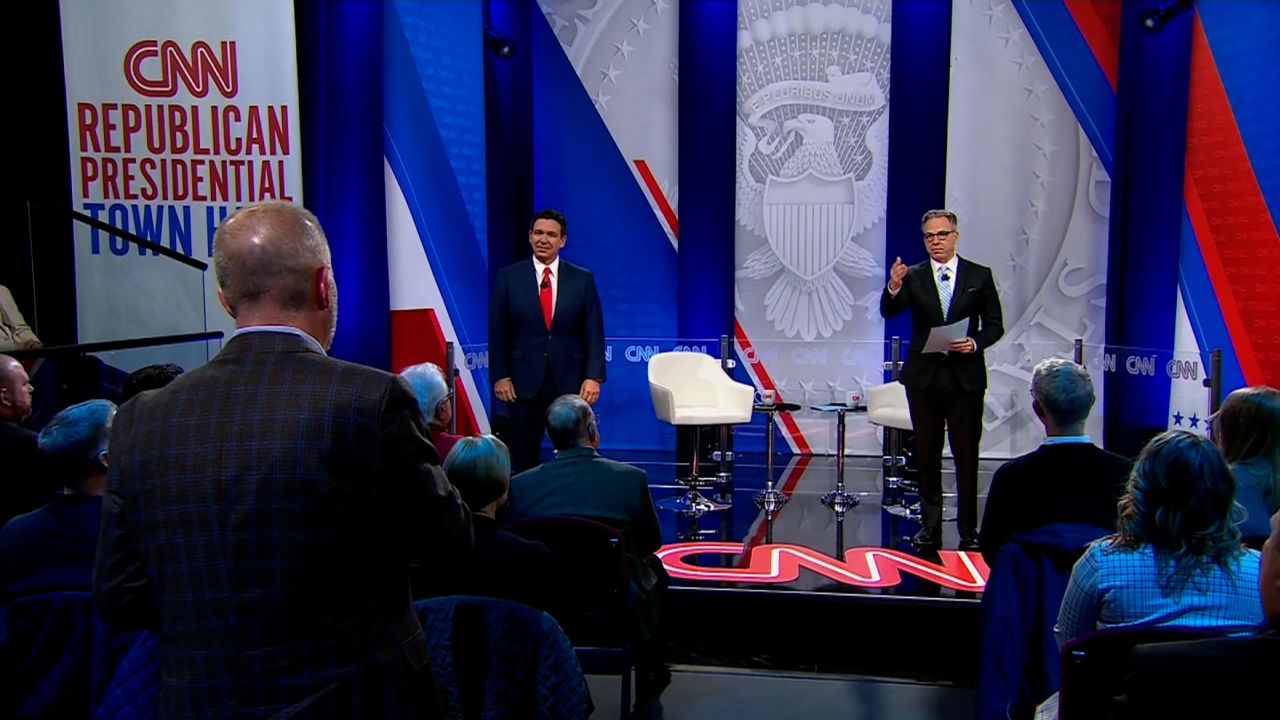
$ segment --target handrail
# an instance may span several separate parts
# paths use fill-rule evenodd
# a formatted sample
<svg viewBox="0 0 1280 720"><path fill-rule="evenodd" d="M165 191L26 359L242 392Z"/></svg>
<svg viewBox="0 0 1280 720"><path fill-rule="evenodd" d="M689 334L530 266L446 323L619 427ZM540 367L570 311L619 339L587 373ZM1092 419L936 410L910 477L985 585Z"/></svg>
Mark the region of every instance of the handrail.
<svg viewBox="0 0 1280 720"><path fill-rule="evenodd" d="M102 341L45 347L37 349L11 351L4 353L17 360L24 360L59 355L83 354L202 341L221 340L226 334L222 331L206 331L201 332L107 341Z"/></svg>
<svg viewBox="0 0 1280 720"><path fill-rule="evenodd" d="M76 220L96 229L125 239L153 252L203 272L208 269L208 263L188 257L165 246L154 242L128 231L117 228L106 222L61 204L32 200L27 200L28 208L34 206L63 211ZM27 215L30 216L30 208Z"/></svg>

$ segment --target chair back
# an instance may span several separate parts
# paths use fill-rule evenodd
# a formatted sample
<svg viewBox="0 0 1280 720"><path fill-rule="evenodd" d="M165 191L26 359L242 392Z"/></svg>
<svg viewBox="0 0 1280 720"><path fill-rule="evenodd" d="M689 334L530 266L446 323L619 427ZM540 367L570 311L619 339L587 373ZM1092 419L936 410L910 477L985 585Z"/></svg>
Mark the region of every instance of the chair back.
<svg viewBox="0 0 1280 720"><path fill-rule="evenodd" d="M905 430L913 430L905 388L901 382L894 382L866 388L868 420L872 424Z"/></svg>
<svg viewBox="0 0 1280 720"><path fill-rule="evenodd" d="M566 580L569 584L565 606L557 617L574 645L621 646L627 643L629 588L631 573L625 538L622 531L596 520L575 516L548 516L520 520L509 525L505 529L525 539L540 542L548 548L566 571Z"/></svg>
<svg viewBox="0 0 1280 720"><path fill-rule="evenodd" d="M682 406L714 407L717 403L716 376L725 377L719 361L703 353L684 351L674 351L655 354L648 364L648 375L655 412L660 419L666 422L675 422L678 408Z"/></svg>
<svg viewBox="0 0 1280 720"><path fill-rule="evenodd" d="M1062 647L1062 673L1058 707L1060 720L1091 720L1109 717L1115 709L1117 697L1121 692L1130 654L1135 646L1144 644L1185 641L1215 637L1216 633L1194 628L1156 627L1147 626L1114 628L1100 630L1069 641Z"/></svg>
<svg viewBox="0 0 1280 720"><path fill-rule="evenodd" d="M585 677L570 643L559 625L547 614L521 604L498 599L463 596L448 596L419 601L414 605L428 640L433 674L447 718L458 720L485 718L575 719L588 717L592 710Z"/></svg>

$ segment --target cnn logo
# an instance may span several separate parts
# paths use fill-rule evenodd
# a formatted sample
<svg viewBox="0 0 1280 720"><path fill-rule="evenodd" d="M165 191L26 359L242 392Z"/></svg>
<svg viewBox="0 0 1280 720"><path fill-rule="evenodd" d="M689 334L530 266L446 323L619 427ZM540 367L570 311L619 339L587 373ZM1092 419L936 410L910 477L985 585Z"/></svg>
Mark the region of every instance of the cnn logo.
<svg viewBox="0 0 1280 720"><path fill-rule="evenodd" d="M156 98L173 98L183 85L194 98L205 98L213 86L225 98L234 98L238 92L236 41L223 41L219 43L220 53L216 53L206 41L194 41L189 52L184 54L183 48L173 40L158 41L153 39L139 41L129 48L124 59L124 73L127 83L140 95Z"/></svg>

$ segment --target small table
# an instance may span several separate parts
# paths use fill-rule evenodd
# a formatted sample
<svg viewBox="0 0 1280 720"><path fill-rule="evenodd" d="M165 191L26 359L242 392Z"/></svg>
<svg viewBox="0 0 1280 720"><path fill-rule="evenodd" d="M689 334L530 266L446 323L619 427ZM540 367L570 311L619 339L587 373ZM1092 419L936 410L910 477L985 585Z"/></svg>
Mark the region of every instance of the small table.
<svg viewBox="0 0 1280 720"><path fill-rule="evenodd" d="M765 542L771 542L772 528L772 519L788 500L785 494L775 489L774 482L774 452L775 418L778 413L799 411L801 408L800 404L777 402L770 404L760 403L753 405L753 411L766 414L767 420L767 457L766 461L767 471L766 488L755 495L754 500L755 505L765 512L767 537Z"/></svg>
<svg viewBox="0 0 1280 720"><path fill-rule="evenodd" d="M859 498L845 490L844 477L845 425L845 417L846 413L860 409L860 407L842 403L830 403L810 407L816 411L836 414L837 434L836 462L837 468L837 484L835 489L826 493L822 497L822 504L837 513L838 518L859 504Z"/></svg>

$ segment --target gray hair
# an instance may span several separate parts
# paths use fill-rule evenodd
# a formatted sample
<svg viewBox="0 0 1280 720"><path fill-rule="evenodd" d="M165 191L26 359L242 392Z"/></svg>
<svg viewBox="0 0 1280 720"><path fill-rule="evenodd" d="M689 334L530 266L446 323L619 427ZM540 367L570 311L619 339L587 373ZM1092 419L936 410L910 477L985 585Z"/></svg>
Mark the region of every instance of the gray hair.
<svg viewBox="0 0 1280 720"><path fill-rule="evenodd" d="M501 498L509 489L511 467L508 449L502 441L493 435L462 438L456 443L444 461L443 469L451 484L456 487L463 501L473 510L480 509Z"/></svg>
<svg viewBox="0 0 1280 720"><path fill-rule="evenodd" d="M73 405L57 413L38 435L38 447L42 454L53 463L63 482L70 483L81 481L97 461L101 453L107 450L111 423L118 407L113 402L102 399L95 399Z"/></svg>
<svg viewBox="0 0 1280 720"><path fill-rule="evenodd" d="M441 368L433 363L427 362L410 366L401 371L400 376L409 384L415 395L426 419L430 421L435 417L440 404L447 398L449 390L447 381Z"/></svg>
<svg viewBox="0 0 1280 720"><path fill-rule="evenodd" d="M594 412L586 401L577 394L566 394L555 399L547 410L547 428L548 436L556 450L562 450L590 443L595 419Z"/></svg>
<svg viewBox="0 0 1280 720"><path fill-rule="evenodd" d="M1068 428L1082 425L1086 420L1095 401L1095 394L1090 376L1084 368L1070 361L1060 358L1049 358L1038 363L1033 369L1031 383L1031 392L1045 414L1058 426Z"/></svg>
<svg viewBox="0 0 1280 720"><path fill-rule="evenodd" d="M958 229L958 217L954 212L943 209L934 209L926 211L922 217L921 224L922 228L929 220L940 218L944 218L949 221L953 229Z"/></svg>
<svg viewBox="0 0 1280 720"><path fill-rule="evenodd" d="M215 232L213 260L217 281L227 304L234 313L243 302L253 303L271 295L282 310L303 311L310 299L313 274L320 267L332 268L329 245L319 222L313 214L302 207L281 201L272 201L244 208L225 219Z"/></svg>

